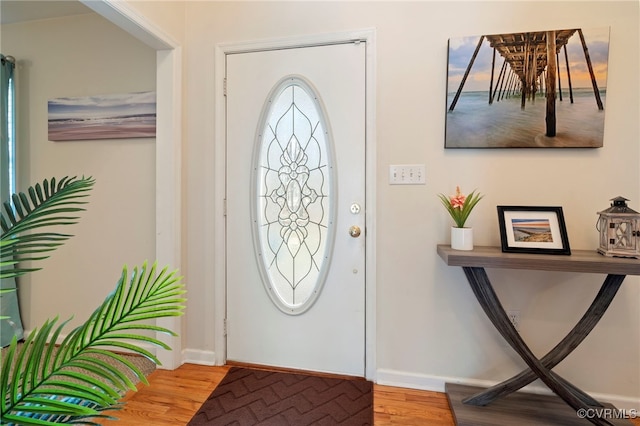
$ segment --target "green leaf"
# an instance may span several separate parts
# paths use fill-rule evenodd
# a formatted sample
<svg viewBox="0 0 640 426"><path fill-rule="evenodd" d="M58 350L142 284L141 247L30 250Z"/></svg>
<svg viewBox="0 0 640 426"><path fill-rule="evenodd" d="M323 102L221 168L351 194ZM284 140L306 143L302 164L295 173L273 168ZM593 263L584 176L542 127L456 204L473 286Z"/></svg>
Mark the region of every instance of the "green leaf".
<svg viewBox="0 0 640 426"><path fill-rule="evenodd" d="M86 401L91 401L100 406L108 406L116 403L118 398L106 393L94 386L87 386L70 380L64 377L57 378L48 380L46 385L38 388L38 394L45 394L50 393L57 396L62 396L68 393L74 397ZM55 386L61 389L61 392L57 393L51 393L48 386Z"/></svg>
<svg viewBox="0 0 640 426"><path fill-rule="evenodd" d="M29 408L32 413L62 414L89 415L97 413L96 411L90 408L83 406L78 407L78 405L54 398L44 398L35 396L33 397L24 398L26 403L30 404Z"/></svg>
<svg viewBox="0 0 640 426"><path fill-rule="evenodd" d="M93 187L95 180L90 178L63 177L56 186L56 180L52 177L50 185L46 178L42 184L44 192L39 184L28 189L29 197L24 193L12 194L10 200L3 202L4 212L0 211L0 225L2 232L0 236L0 241L15 241L12 245L0 245L0 262L15 261L40 260L45 259L49 255L29 256L34 253L46 253L54 250L71 236L67 234L44 232L38 232L42 227L65 226L75 224L78 219L77 213L85 210L83 206L86 202L82 201ZM3 266L2 277L18 276L40 268L20 268L15 264L7 267Z"/></svg>
<svg viewBox="0 0 640 426"><path fill-rule="evenodd" d="M116 288L92 314L86 322L69 333L58 347L54 347L64 324L57 326L57 318L47 322L39 329L32 331L19 351L15 339L3 357L0 375L0 421L23 424L46 425L55 424L48 420L29 417L25 422L21 416L38 416L44 413L59 416L54 422L87 424L88 409L94 414L107 409L117 408L117 399L128 389L135 389L135 384L122 372L128 370L146 384L146 378L133 364L120 355L101 348L123 348L130 352L140 354L155 362L160 362L151 352L135 343L140 342L168 349L167 345L153 337L141 335L132 330L149 330L172 334L171 331L157 325L135 324L133 320L152 319L183 314L183 299L174 296L184 293L180 277L165 268L158 273L155 262L149 269L146 262L140 267L135 267L130 277L125 266ZM118 369L94 356L106 355L120 363Z"/></svg>
<svg viewBox="0 0 640 426"><path fill-rule="evenodd" d="M463 228L469 216L476 205L484 196L478 193L474 189L470 194L466 196L462 208L456 208L452 206L450 198L443 194L438 194L439 199L452 218L457 228Z"/></svg>
<svg viewBox="0 0 640 426"><path fill-rule="evenodd" d="M184 308L184 287L179 276L165 268L158 273L155 262L149 269L146 261L142 266L134 269L130 277L125 266L115 289L81 326L77 327L67 334L60 345L55 346L68 320L58 325L57 318L46 322L40 329L35 329L20 347L15 338L0 358L0 423L14 423L23 425L84 424L98 424L90 419L112 418L102 413L106 410L119 409L118 398L128 389L135 390L135 385L125 372L131 373L141 381L147 383L143 373L127 359L103 348L122 348L159 363L158 359L138 342L168 349L167 345L154 337L141 335L140 330L175 335L170 329L139 322L182 315ZM40 269L30 265L21 267L21 262L45 260L52 252L73 235L45 229L75 224L79 220L78 213L84 211L87 197L94 184L93 178L64 177L57 181L55 177L32 186L24 193L12 194L9 200L4 202L0 214L0 277L5 278L17 276ZM117 362L115 366L96 355L106 356Z"/></svg>

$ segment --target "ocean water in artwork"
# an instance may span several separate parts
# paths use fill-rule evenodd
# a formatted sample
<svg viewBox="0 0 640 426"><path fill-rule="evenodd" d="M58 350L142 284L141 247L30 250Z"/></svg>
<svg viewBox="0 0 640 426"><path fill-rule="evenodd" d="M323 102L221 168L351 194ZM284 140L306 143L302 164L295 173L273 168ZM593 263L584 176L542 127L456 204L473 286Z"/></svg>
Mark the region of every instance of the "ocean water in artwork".
<svg viewBox="0 0 640 426"><path fill-rule="evenodd" d="M156 101L154 92L141 92L124 94L92 96L73 98L56 98L48 101L48 140L53 141L105 139L138 138L156 137Z"/></svg>
<svg viewBox="0 0 640 426"><path fill-rule="evenodd" d="M556 117L556 135L552 137L546 136L546 98L542 95L527 100L523 109L520 95L516 93L496 99L490 104L488 91L462 92L453 111L449 110L456 92L449 93L447 100L445 145L450 148L553 147L563 148L568 147L602 147L605 121L605 109L599 110L593 88L573 89L571 97L569 92L563 88L562 99L557 94L555 103ZM606 89L599 89L598 93L604 106L606 98Z"/></svg>

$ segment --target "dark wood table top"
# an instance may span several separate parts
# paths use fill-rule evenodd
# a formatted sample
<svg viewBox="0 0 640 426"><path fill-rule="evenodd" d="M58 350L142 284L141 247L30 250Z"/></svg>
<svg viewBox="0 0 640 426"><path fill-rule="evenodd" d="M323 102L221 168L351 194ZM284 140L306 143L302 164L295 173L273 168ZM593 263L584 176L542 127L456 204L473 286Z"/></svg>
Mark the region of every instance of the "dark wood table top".
<svg viewBox="0 0 640 426"><path fill-rule="evenodd" d="M477 246L471 251L454 250L448 245L437 245L437 254L450 266L534 270L568 272L626 275L640 275L640 259L629 258L609 257L600 254L593 250L573 250L571 255L538 254L518 253L503 253L500 247L488 246Z"/></svg>

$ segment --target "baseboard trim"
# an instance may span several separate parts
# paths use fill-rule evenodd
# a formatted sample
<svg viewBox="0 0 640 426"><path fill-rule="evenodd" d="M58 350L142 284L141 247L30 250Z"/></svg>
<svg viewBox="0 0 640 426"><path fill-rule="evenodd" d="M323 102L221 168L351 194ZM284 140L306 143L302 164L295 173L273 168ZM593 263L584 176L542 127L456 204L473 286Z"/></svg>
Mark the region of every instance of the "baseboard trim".
<svg viewBox="0 0 640 426"><path fill-rule="evenodd" d="M182 358L184 363L188 363L200 365L212 366L217 365L216 360L215 351L208 351L192 349L184 349Z"/></svg>
<svg viewBox="0 0 640 426"><path fill-rule="evenodd" d="M455 377L437 376L421 374L389 369L378 369L376 377L376 383L382 385L424 390L438 392L445 392L445 383L452 383L471 386L489 387L497 383L493 381ZM598 401L612 403L616 408L635 413L640 413L640 398L629 397L621 395L592 392L587 390L588 393ZM522 391L536 394L549 395L553 394L550 390L542 385L530 385L523 388Z"/></svg>

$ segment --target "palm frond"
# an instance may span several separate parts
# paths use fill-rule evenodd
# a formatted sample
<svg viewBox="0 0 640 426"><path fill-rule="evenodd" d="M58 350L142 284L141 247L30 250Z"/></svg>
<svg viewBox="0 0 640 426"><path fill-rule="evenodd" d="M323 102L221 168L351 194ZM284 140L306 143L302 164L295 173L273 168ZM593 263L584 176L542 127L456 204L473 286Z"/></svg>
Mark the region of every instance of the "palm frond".
<svg viewBox="0 0 640 426"><path fill-rule="evenodd" d="M95 182L93 178L64 177L58 181L54 178L50 179L29 188L26 194L22 192L12 195L11 199L4 202L0 214L0 241L12 243L0 245L0 263L2 267L2 277L17 276L40 268L18 268L18 262L40 260L48 258L48 253L64 243L72 235L56 232L39 232L41 228L55 226L75 224L79 217L75 214L85 210L83 198L87 197Z"/></svg>
<svg viewBox="0 0 640 426"><path fill-rule="evenodd" d="M14 267L18 262L11 259L6 260L2 257L0 257L0 279L15 277L15 273L11 272L9 267ZM14 245L18 241L14 240L0 240L0 250L3 254L5 250L9 250L10 246ZM4 290L0 290L0 292L7 292Z"/></svg>
<svg viewBox="0 0 640 426"><path fill-rule="evenodd" d="M15 339L2 359L2 370L0 374L0 423L36 425L51 425L61 423L78 423L87 424L89 418L104 417L103 411L120 408L117 401L128 390L136 390L135 384L122 372L127 370L145 384L145 376L138 368L116 353L103 349L103 347L119 347L144 356L159 364L159 360L150 352L133 342L142 342L170 350L166 344L153 337L140 335L140 331L153 331L176 335L168 329L154 325L136 323L143 320L152 320L162 317L183 315L185 298L180 297L186 292L179 276L165 268L157 273L155 263L149 269L146 262L139 268L135 267L130 277L125 266L116 288L94 312L84 324L72 330L58 347L53 349L65 323L57 325L57 318L47 322L39 329L31 333L19 350ZM116 367L99 359L98 354L116 360Z"/></svg>
<svg viewBox="0 0 640 426"><path fill-rule="evenodd" d="M15 277L15 274L3 271L6 268L14 265L18 262L12 261L0 261L0 279ZM0 241L0 249L3 247L7 247L15 242L13 241ZM0 288L0 295L3 294L15 291L15 288L7 288L9 289ZM3 315L0 310L0 320L10 318L10 317Z"/></svg>

